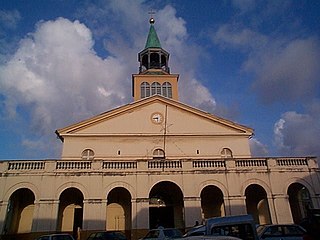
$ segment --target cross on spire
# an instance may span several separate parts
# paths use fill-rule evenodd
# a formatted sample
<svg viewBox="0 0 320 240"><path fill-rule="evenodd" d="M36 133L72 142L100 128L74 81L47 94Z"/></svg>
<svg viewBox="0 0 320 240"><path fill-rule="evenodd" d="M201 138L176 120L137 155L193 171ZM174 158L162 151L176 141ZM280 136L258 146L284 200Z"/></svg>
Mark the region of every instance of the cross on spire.
<svg viewBox="0 0 320 240"><path fill-rule="evenodd" d="M154 10L150 10L148 13L150 16L150 21L149 19L150 24L154 24L155 20L154 20L153 16L155 13L155 11Z"/></svg>

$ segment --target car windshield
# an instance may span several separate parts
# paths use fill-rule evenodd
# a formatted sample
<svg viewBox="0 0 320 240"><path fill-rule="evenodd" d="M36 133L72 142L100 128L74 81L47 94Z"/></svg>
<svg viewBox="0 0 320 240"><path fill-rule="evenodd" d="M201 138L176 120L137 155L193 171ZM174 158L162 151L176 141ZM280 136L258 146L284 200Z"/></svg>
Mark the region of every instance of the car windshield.
<svg viewBox="0 0 320 240"><path fill-rule="evenodd" d="M256 230L257 230L258 235L260 235L263 231L265 228L265 226L261 225L259 226L258 226Z"/></svg>
<svg viewBox="0 0 320 240"><path fill-rule="evenodd" d="M146 236L145 238L158 238L159 234L159 230L153 230L149 231L149 232Z"/></svg>

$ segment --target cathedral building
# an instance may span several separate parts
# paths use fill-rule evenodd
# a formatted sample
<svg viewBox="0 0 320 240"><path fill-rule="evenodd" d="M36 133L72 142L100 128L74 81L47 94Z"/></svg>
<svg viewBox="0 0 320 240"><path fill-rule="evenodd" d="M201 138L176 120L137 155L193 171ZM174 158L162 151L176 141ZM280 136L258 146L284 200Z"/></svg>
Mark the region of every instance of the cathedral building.
<svg viewBox="0 0 320 240"><path fill-rule="evenodd" d="M251 157L249 141L253 134L253 129L179 102L178 85L179 75L170 73L169 62L169 53L162 48L154 26L154 21L151 17L149 31L144 49L138 53L139 69L138 73L132 75L132 88L133 102L108 111L75 124L56 130L56 134L63 144L61 159L53 160L20 160L0 162L0 230L3 238L17 234L28 239L40 234L51 232L74 232L80 229L82 240L92 231L101 230L123 230L129 239L137 239L145 234L147 230L160 225L184 230L210 217L246 214L252 214L257 224L275 223L299 223L309 208L320 208L320 173L316 157L267 157L261 158Z"/></svg>

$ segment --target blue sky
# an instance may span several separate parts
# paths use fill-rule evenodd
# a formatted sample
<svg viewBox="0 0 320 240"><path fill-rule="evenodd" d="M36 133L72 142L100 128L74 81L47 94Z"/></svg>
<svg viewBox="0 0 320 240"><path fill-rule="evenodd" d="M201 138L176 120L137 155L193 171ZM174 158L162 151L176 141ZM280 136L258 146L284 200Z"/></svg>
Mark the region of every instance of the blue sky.
<svg viewBox="0 0 320 240"><path fill-rule="evenodd" d="M320 156L320 150L320 1L306 1L218 0L186 1L182 0L162 1L119 1L41 0L11 0L0 2L0 125L0 160L59 158L62 144L55 136L55 130L85 119L132 101L131 92L131 74L138 72L137 55L144 47L149 27L149 11L154 9L155 27L163 48L169 52L171 72L180 74L179 85L180 101L255 129L255 136L250 140L252 155L257 156Z"/></svg>

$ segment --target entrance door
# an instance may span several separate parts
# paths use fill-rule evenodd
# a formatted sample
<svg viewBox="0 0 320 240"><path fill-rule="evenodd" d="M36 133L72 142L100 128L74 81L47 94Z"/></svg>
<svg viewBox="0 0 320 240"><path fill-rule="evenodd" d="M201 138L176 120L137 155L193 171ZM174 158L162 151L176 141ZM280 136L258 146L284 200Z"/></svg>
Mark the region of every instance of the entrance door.
<svg viewBox="0 0 320 240"><path fill-rule="evenodd" d="M173 228L174 226L174 208L172 207L150 207L149 210L150 228L152 229L156 228L160 226L167 228Z"/></svg>
<svg viewBox="0 0 320 240"><path fill-rule="evenodd" d="M164 182L157 183L151 190L149 194L149 228L155 228L159 226L168 227L181 228L181 229L185 227L184 220L184 212L183 195L181 189L174 183L167 181L162 181Z"/></svg>

